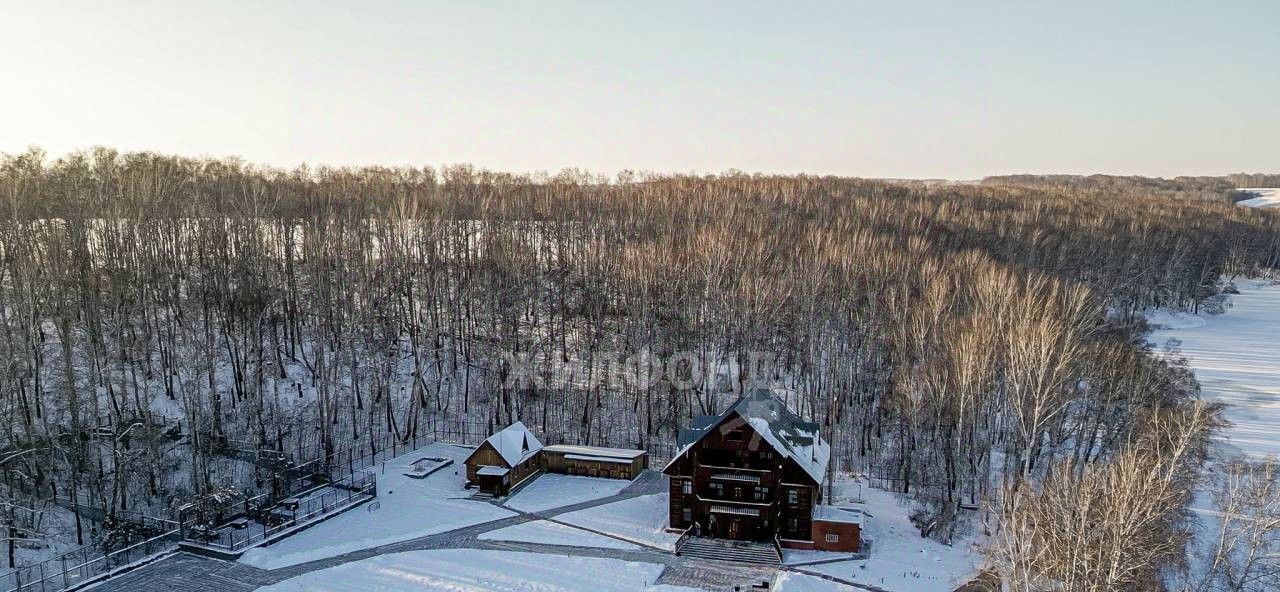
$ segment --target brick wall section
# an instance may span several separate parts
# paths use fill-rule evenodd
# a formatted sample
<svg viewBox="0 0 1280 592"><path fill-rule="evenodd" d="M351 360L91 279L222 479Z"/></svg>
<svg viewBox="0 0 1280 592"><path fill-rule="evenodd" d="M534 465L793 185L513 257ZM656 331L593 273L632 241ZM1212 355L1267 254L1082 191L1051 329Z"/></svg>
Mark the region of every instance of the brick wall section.
<svg viewBox="0 0 1280 592"><path fill-rule="evenodd" d="M824 551L841 552L858 552L860 548L860 525L851 523L814 520L812 524L812 539L815 549ZM834 542L828 542L826 537L833 534L838 540Z"/></svg>

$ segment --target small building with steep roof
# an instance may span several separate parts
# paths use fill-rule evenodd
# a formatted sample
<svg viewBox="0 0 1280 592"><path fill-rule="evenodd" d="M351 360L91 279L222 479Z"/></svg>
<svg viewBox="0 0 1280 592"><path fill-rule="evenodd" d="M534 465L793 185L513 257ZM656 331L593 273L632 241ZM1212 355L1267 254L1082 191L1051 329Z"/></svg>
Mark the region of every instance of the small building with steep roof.
<svg viewBox="0 0 1280 592"><path fill-rule="evenodd" d="M518 421L489 437L469 455L465 461L468 484L477 487L480 491L497 496L506 495L540 470L539 454L544 446L522 422Z"/></svg>

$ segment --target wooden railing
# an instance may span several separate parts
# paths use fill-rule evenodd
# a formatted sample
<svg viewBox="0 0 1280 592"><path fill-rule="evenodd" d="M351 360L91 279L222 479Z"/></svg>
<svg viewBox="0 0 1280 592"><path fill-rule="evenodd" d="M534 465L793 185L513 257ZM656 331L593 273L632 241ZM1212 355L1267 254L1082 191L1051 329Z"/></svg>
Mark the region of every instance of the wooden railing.
<svg viewBox="0 0 1280 592"><path fill-rule="evenodd" d="M688 539L693 529L693 525L687 527L674 544L675 555L679 555L685 543Z"/></svg>

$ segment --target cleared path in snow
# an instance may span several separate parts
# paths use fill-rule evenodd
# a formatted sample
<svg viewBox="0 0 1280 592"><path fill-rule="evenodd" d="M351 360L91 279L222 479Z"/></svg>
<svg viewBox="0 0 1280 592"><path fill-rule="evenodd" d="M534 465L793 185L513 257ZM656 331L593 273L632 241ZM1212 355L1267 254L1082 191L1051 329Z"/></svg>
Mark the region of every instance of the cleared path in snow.
<svg viewBox="0 0 1280 592"><path fill-rule="evenodd" d="M480 534L539 520L551 520L560 515L665 491L666 484L660 472L648 471L616 495L535 513L527 513L402 542L362 550L278 569L266 570L235 562L228 562L181 553L104 582L92 588L97 592L249 592L305 574L378 556L414 550L467 549L507 551L615 559L663 565L664 569L656 583L715 590L773 579L779 569L771 567L747 565L681 557L659 549L638 545L633 549L609 549L480 539ZM851 588L875 592L886 592L874 586L853 584L817 574L835 589Z"/></svg>
<svg viewBox="0 0 1280 592"><path fill-rule="evenodd" d="M333 557L271 570L261 569L237 562L228 562L181 553L108 580L92 588L96 592L247 592L311 572L378 556L407 551L466 548L605 558L660 564L666 567L658 583L719 589L772 578L775 569L682 558L660 550L639 546L635 549L613 549L502 541L479 540L483 533L658 492L666 488L660 473L649 471L616 495L535 513L527 513L415 539L356 551Z"/></svg>

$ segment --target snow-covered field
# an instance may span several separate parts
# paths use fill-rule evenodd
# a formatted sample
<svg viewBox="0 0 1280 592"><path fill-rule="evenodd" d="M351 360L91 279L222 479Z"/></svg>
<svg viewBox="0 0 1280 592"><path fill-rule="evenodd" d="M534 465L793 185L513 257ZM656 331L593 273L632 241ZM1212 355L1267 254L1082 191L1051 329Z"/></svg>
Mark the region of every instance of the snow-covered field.
<svg viewBox="0 0 1280 592"><path fill-rule="evenodd" d="M668 495L664 493L636 497L558 516L557 520L563 522L601 532L627 540L666 550L673 550L678 535L665 532L669 510Z"/></svg>
<svg viewBox="0 0 1280 592"><path fill-rule="evenodd" d="M850 505L862 508L869 515L863 526L863 537L872 540L870 557L866 560L851 560L797 567L799 571L829 575L848 582L868 585L895 592L912 592L928 590L950 590L970 580L977 574L980 554L972 537L959 539L951 547L923 537L908 518L909 509L894 494L865 486L858 488L858 482L851 479L842 479L837 482L833 503L837 505ZM842 589L815 587L832 584L824 580L799 580L780 590L838 590ZM860 495L863 503L850 503Z"/></svg>
<svg viewBox="0 0 1280 592"><path fill-rule="evenodd" d="M449 549L388 554L317 571L262 588L258 592L633 592L695 592L696 589L652 584L663 572L663 565L610 559L464 549Z"/></svg>
<svg viewBox="0 0 1280 592"><path fill-rule="evenodd" d="M1280 188L1242 188L1237 191L1253 193L1257 196L1236 203L1240 205L1251 207L1280 207Z"/></svg>
<svg viewBox="0 0 1280 592"><path fill-rule="evenodd" d="M436 443L388 461L370 469L378 472L378 505L369 504L328 520L270 546L250 550L241 557L240 562L266 569L273 569L340 555L349 552L407 540L512 516L511 512L483 502L466 499L465 478L461 463L470 452L469 448ZM453 457L455 464L424 479L414 479L402 474L412 469L411 463L425 456Z"/></svg>
<svg viewBox="0 0 1280 592"><path fill-rule="evenodd" d="M1241 293L1231 297L1232 305L1226 313L1218 315L1195 315L1157 311L1147 314L1150 323L1166 327L1152 332L1149 339L1159 351L1169 344L1177 346L1190 363L1206 397L1228 403L1226 417L1232 424L1224 436L1225 453L1240 453L1256 457L1280 454L1280 287L1261 280L1237 280L1235 284Z"/></svg>
<svg viewBox="0 0 1280 592"><path fill-rule="evenodd" d="M481 534L478 538L484 540L510 541L598 548L632 550L640 548L636 545L569 526L544 520L540 520L512 526Z"/></svg>
<svg viewBox="0 0 1280 592"><path fill-rule="evenodd" d="M506 506L523 512L536 512L614 496L631 483L621 479L610 479L554 474L543 474L532 483L522 489L503 504Z"/></svg>

